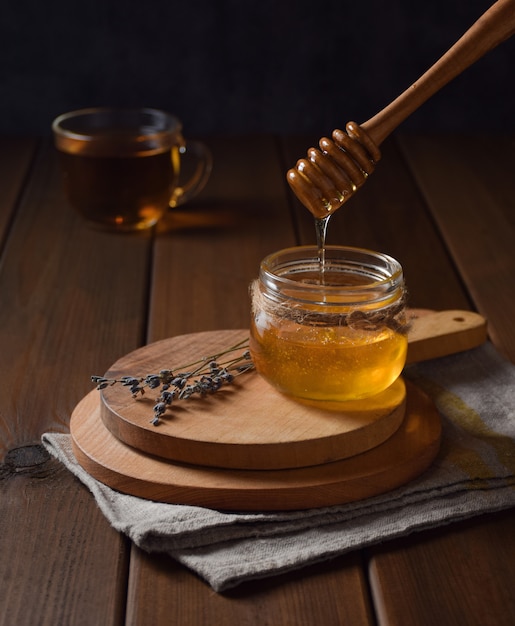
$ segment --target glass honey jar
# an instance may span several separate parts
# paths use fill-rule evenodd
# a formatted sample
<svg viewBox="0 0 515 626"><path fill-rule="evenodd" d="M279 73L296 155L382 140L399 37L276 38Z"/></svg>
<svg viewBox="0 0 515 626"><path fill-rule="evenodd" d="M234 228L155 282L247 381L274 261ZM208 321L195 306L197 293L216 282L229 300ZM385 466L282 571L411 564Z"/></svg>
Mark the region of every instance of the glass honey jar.
<svg viewBox="0 0 515 626"><path fill-rule="evenodd" d="M398 378L405 364L407 349L407 330L403 271L400 263L388 255L363 249L338 246L326 246L322 260L316 247L302 246L281 250L266 257L261 263L259 277L251 285L251 317L250 352L256 369L262 377L280 391L298 399L330 403L360 400L381 393Z"/></svg>

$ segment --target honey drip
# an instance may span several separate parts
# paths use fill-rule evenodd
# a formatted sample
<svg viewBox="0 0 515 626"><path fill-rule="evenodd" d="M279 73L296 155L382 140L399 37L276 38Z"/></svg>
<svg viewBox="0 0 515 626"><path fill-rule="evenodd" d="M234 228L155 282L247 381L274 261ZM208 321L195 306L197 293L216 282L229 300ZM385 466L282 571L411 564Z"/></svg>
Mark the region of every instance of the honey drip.
<svg viewBox="0 0 515 626"><path fill-rule="evenodd" d="M323 217L315 217L315 224L317 243L318 253L319 269L320 275L319 280L319 284L324 284L325 262L325 250L327 231L329 220L331 216L330 214Z"/></svg>

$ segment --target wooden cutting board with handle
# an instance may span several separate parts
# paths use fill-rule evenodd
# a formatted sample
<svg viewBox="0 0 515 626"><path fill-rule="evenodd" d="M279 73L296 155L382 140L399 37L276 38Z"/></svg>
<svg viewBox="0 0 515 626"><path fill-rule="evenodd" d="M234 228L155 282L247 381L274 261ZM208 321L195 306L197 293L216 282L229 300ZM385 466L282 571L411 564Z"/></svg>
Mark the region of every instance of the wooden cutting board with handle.
<svg viewBox="0 0 515 626"><path fill-rule="evenodd" d="M177 502L235 510L288 510L346 502L383 492L405 483L427 468L438 451L440 438L440 418L431 403L417 388L400 380L386 392L372 399L346 404L345 410L323 409L299 403L277 392L252 371L208 398L179 401L157 427L150 423L155 398L150 395L143 400L134 400L126 388L115 386L101 392L93 391L77 406L72 417L71 430L74 451L81 465L97 479L122 492L167 502ZM480 345L486 338L486 322L479 314L464 311L410 311L408 363L444 356ZM170 338L141 348L116 362L105 376L143 375L208 354L212 354L246 336L246 331L214 331Z"/></svg>

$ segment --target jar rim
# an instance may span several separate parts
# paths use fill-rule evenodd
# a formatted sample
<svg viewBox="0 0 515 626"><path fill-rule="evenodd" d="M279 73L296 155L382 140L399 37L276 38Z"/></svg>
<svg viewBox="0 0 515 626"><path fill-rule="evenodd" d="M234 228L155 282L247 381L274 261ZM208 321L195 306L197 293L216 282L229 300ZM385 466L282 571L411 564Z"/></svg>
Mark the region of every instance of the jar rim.
<svg viewBox="0 0 515 626"><path fill-rule="evenodd" d="M345 262L349 269L366 269L374 275L375 280L371 280L368 284L359 285L359 290L364 288L375 287L386 282L402 277L403 272L401 264L391 256L382 252L348 246L331 245L324 248L325 253L326 269L334 269L336 263ZM294 282L297 286L301 285L309 290L319 290L321 285L290 280L286 275L302 264L315 267L320 264L320 254L317 246L306 246L294 246L273 252L262 260L260 270L262 274L266 274L275 279L286 284ZM332 285L323 285L329 289L344 290L355 290L356 286Z"/></svg>
<svg viewBox="0 0 515 626"><path fill-rule="evenodd" d="M273 252L263 259L260 268L259 279L264 288L268 298L295 301L299 304L319 305L323 308L336 305L356 304L380 306L393 298L404 289L404 278L401 264L390 255L363 248L333 245L325 247L325 269L322 280L318 280L319 252L317 246L296 246Z"/></svg>

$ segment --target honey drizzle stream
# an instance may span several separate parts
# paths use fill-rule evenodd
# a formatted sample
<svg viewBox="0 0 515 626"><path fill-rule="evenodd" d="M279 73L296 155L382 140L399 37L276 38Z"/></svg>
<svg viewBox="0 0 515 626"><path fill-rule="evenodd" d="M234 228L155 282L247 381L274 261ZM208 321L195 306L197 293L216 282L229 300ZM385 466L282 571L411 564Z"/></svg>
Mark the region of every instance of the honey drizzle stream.
<svg viewBox="0 0 515 626"><path fill-rule="evenodd" d="M319 271L319 284L325 284L325 279L324 275L325 271L325 252L327 229L331 215L328 215L321 218L315 217L315 226L318 251Z"/></svg>

